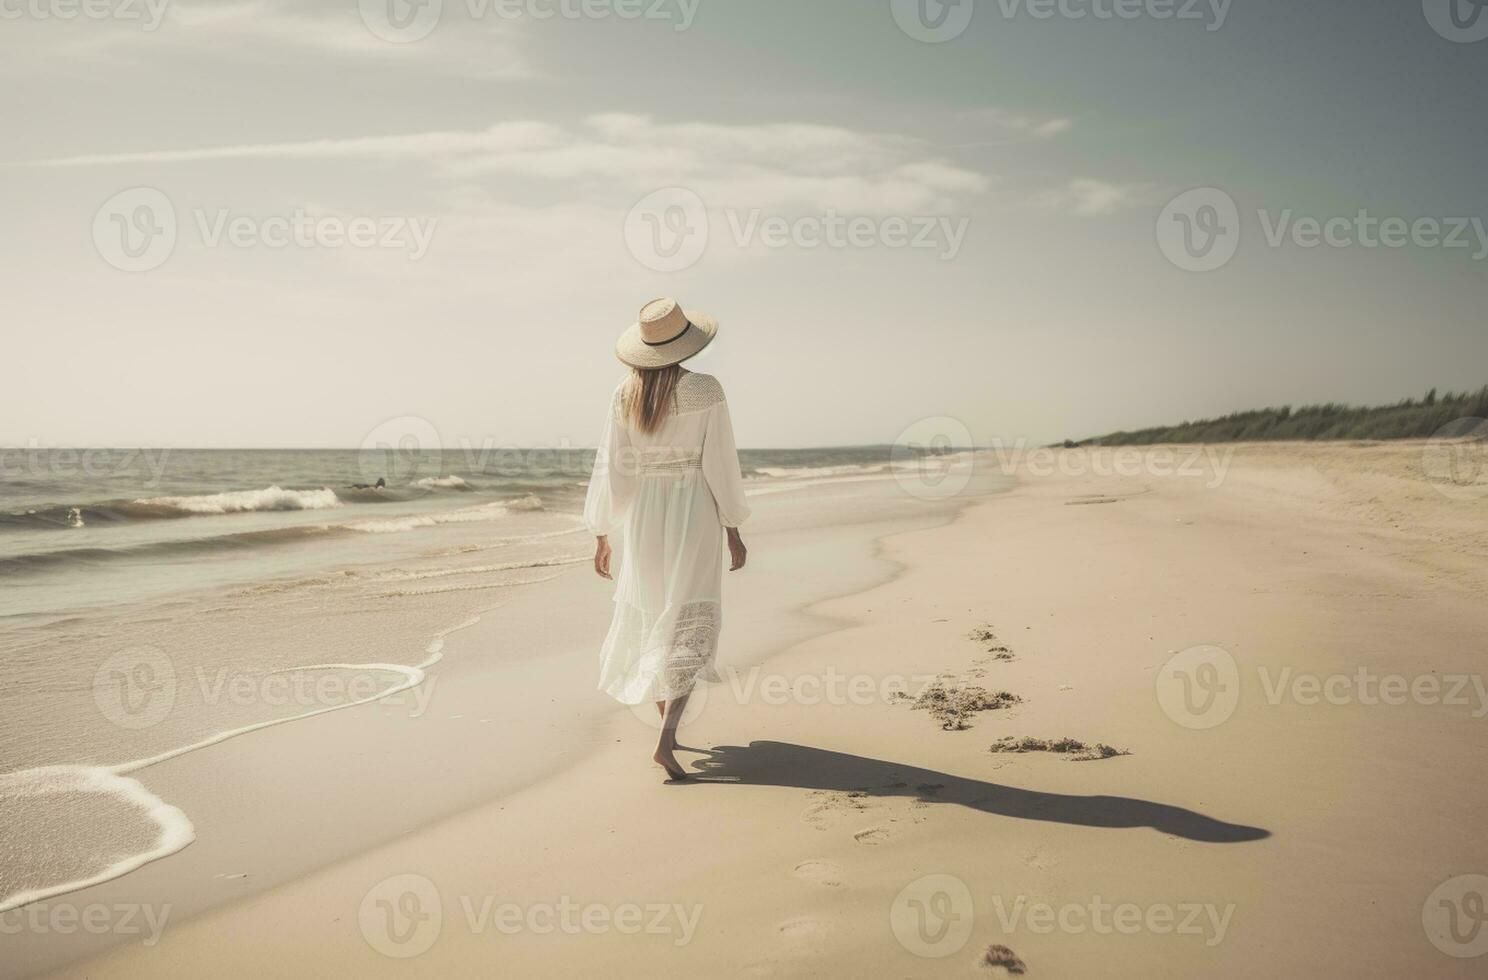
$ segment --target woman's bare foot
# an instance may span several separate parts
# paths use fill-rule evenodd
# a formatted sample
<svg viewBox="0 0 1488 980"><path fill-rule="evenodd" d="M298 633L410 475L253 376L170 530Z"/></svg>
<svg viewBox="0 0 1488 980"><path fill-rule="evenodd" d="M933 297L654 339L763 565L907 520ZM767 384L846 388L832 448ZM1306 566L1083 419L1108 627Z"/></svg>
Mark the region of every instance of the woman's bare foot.
<svg viewBox="0 0 1488 980"><path fill-rule="evenodd" d="M667 772L671 780L677 781L689 779L689 775L675 758L672 749L659 747L653 755L653 760Z"/></svg>

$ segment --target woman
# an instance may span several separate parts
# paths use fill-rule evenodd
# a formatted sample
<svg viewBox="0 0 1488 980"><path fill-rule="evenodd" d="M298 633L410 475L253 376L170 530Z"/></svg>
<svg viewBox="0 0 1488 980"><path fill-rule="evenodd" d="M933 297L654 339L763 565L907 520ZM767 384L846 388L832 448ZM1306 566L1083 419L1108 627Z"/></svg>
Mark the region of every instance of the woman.
<svg viewBox="0 0 1488 980"><path fill-rule="evenodd" d="M647 304L617 344L616 354L633 372L614 393L585 503L585 522L597 538L594 569L602 578L612 579L610 534L623 527L625 547L617 577L614 618L601 651L600 688L627 705L655 702L663 724L654 759L674 782L689 778L675 757L677 727L696 682L719 680L713 665L721 621L722 540L726 531L733 571L744 567L747 553L737 528L749 517L729 414L721 386L711 376L685 371L680 363L698 353L716 337L718 321L701 313L683 311L674 299L659 299Z"/></svg>

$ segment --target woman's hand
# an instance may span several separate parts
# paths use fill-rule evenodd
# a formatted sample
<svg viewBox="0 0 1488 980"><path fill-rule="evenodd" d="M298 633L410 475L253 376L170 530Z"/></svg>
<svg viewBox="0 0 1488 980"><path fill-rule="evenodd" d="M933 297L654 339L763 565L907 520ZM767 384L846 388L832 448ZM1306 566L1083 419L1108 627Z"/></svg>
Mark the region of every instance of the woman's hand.
<svg viewBox="0 0 1488 980"><path fill-rule="evenodd" d="M728 545L731 558L730 572L741 569L745 566L747 558L747 550L743 542L738 529L734 527L726 528Z"/></svg>
<svg viewBox="0 0 1488 980"><path fill-rule="evenodd" d="M597 536L596 543L596 550L594 558L594 569L601 578L612 579L610 568L612 551L607 536Z"/></svg>

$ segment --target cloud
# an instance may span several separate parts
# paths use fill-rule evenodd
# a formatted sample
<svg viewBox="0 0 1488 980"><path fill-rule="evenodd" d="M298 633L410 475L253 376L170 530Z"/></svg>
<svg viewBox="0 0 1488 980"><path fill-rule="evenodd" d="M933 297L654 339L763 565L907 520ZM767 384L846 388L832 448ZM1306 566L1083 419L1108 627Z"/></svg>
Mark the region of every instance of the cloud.
<svg viewBox="0 0 1488 980"><path fill-rule="evenodd" d="M1073 120L1065 117L1040 116L1013 112L995 107L977 108L956 113L957 129L966 135L965 140L942 144L945 148L954 149L1009 146L1050 140L1069 132L1074 126Z"/></svg>
<svg viewBox="0 0 1488 980"><path fill-rule="evenodd" d="M504 121L481 130L420 132L397 135L95 154L31 161L26 166L71 168L145 164L176 165L242 160L340 161L358 159L389 164L414 164L451 184L477 183L495 175L562 187L565 193L622 189L636 194L682 183L719 207L796 207L878 213L942 213L954 207L958 196L982 194L991 184L987 176L935 157L933 146L916 138L804 123L726 124L689 122L663 123L644 115L610 113L591 116L570 125L528 121Z"/></svg>
<svg viewBox="0 0 1488 980"><path fill-rule="evenodd" d="M175 58L283 66L287 48L322 56L368 61L379 66L405 65L430 73L475 78L528 78L536 74L522 55L524 28L519 22L493 17L458 20L447 16L429 36L415 43L392 43L376 36L362 19L356 0L223 0L203 3L139 0L139 8L161 10L159 24L143 30L137 21L98 22L79 17L70 21L32 18L8 21L6 29L20 38L17 63L6 67L37 69L58 60L90 65L94 69L125 66L137 69L155 68Z"/></svg>
<svg viewBox="0 0 1488 980"><path fill-rule="evenodd" d="M1106 215L1145 203L1144 189L1139 185L1120 185L1097 179L1084 177L1072 179L1061 188L1041 192L1033 196L1032 202L1035 207L1064 212L1082 217Z"/></svg>

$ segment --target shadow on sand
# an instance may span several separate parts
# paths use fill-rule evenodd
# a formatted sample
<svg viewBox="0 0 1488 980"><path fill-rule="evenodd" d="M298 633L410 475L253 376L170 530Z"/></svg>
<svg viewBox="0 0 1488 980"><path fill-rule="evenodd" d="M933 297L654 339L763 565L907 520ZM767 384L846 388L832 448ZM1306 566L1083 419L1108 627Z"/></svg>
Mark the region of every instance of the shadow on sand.
<svg viewBox="0 0 1488 980"><path fill-rule="evenodd" d="M1174 806L1118 796L1078 796L1027 790L887 761L776 741L755 741L746 746L720 746L701 751L706 757L695 762L695 782L788 787L804 789L866 793L872 796L913 798L928 803L956 804L1002 816L1083 826L1113 828L1147 827L1185 839L1209 843L1236 843L1268 838L1269 830L1232 824Z"/></svg>

